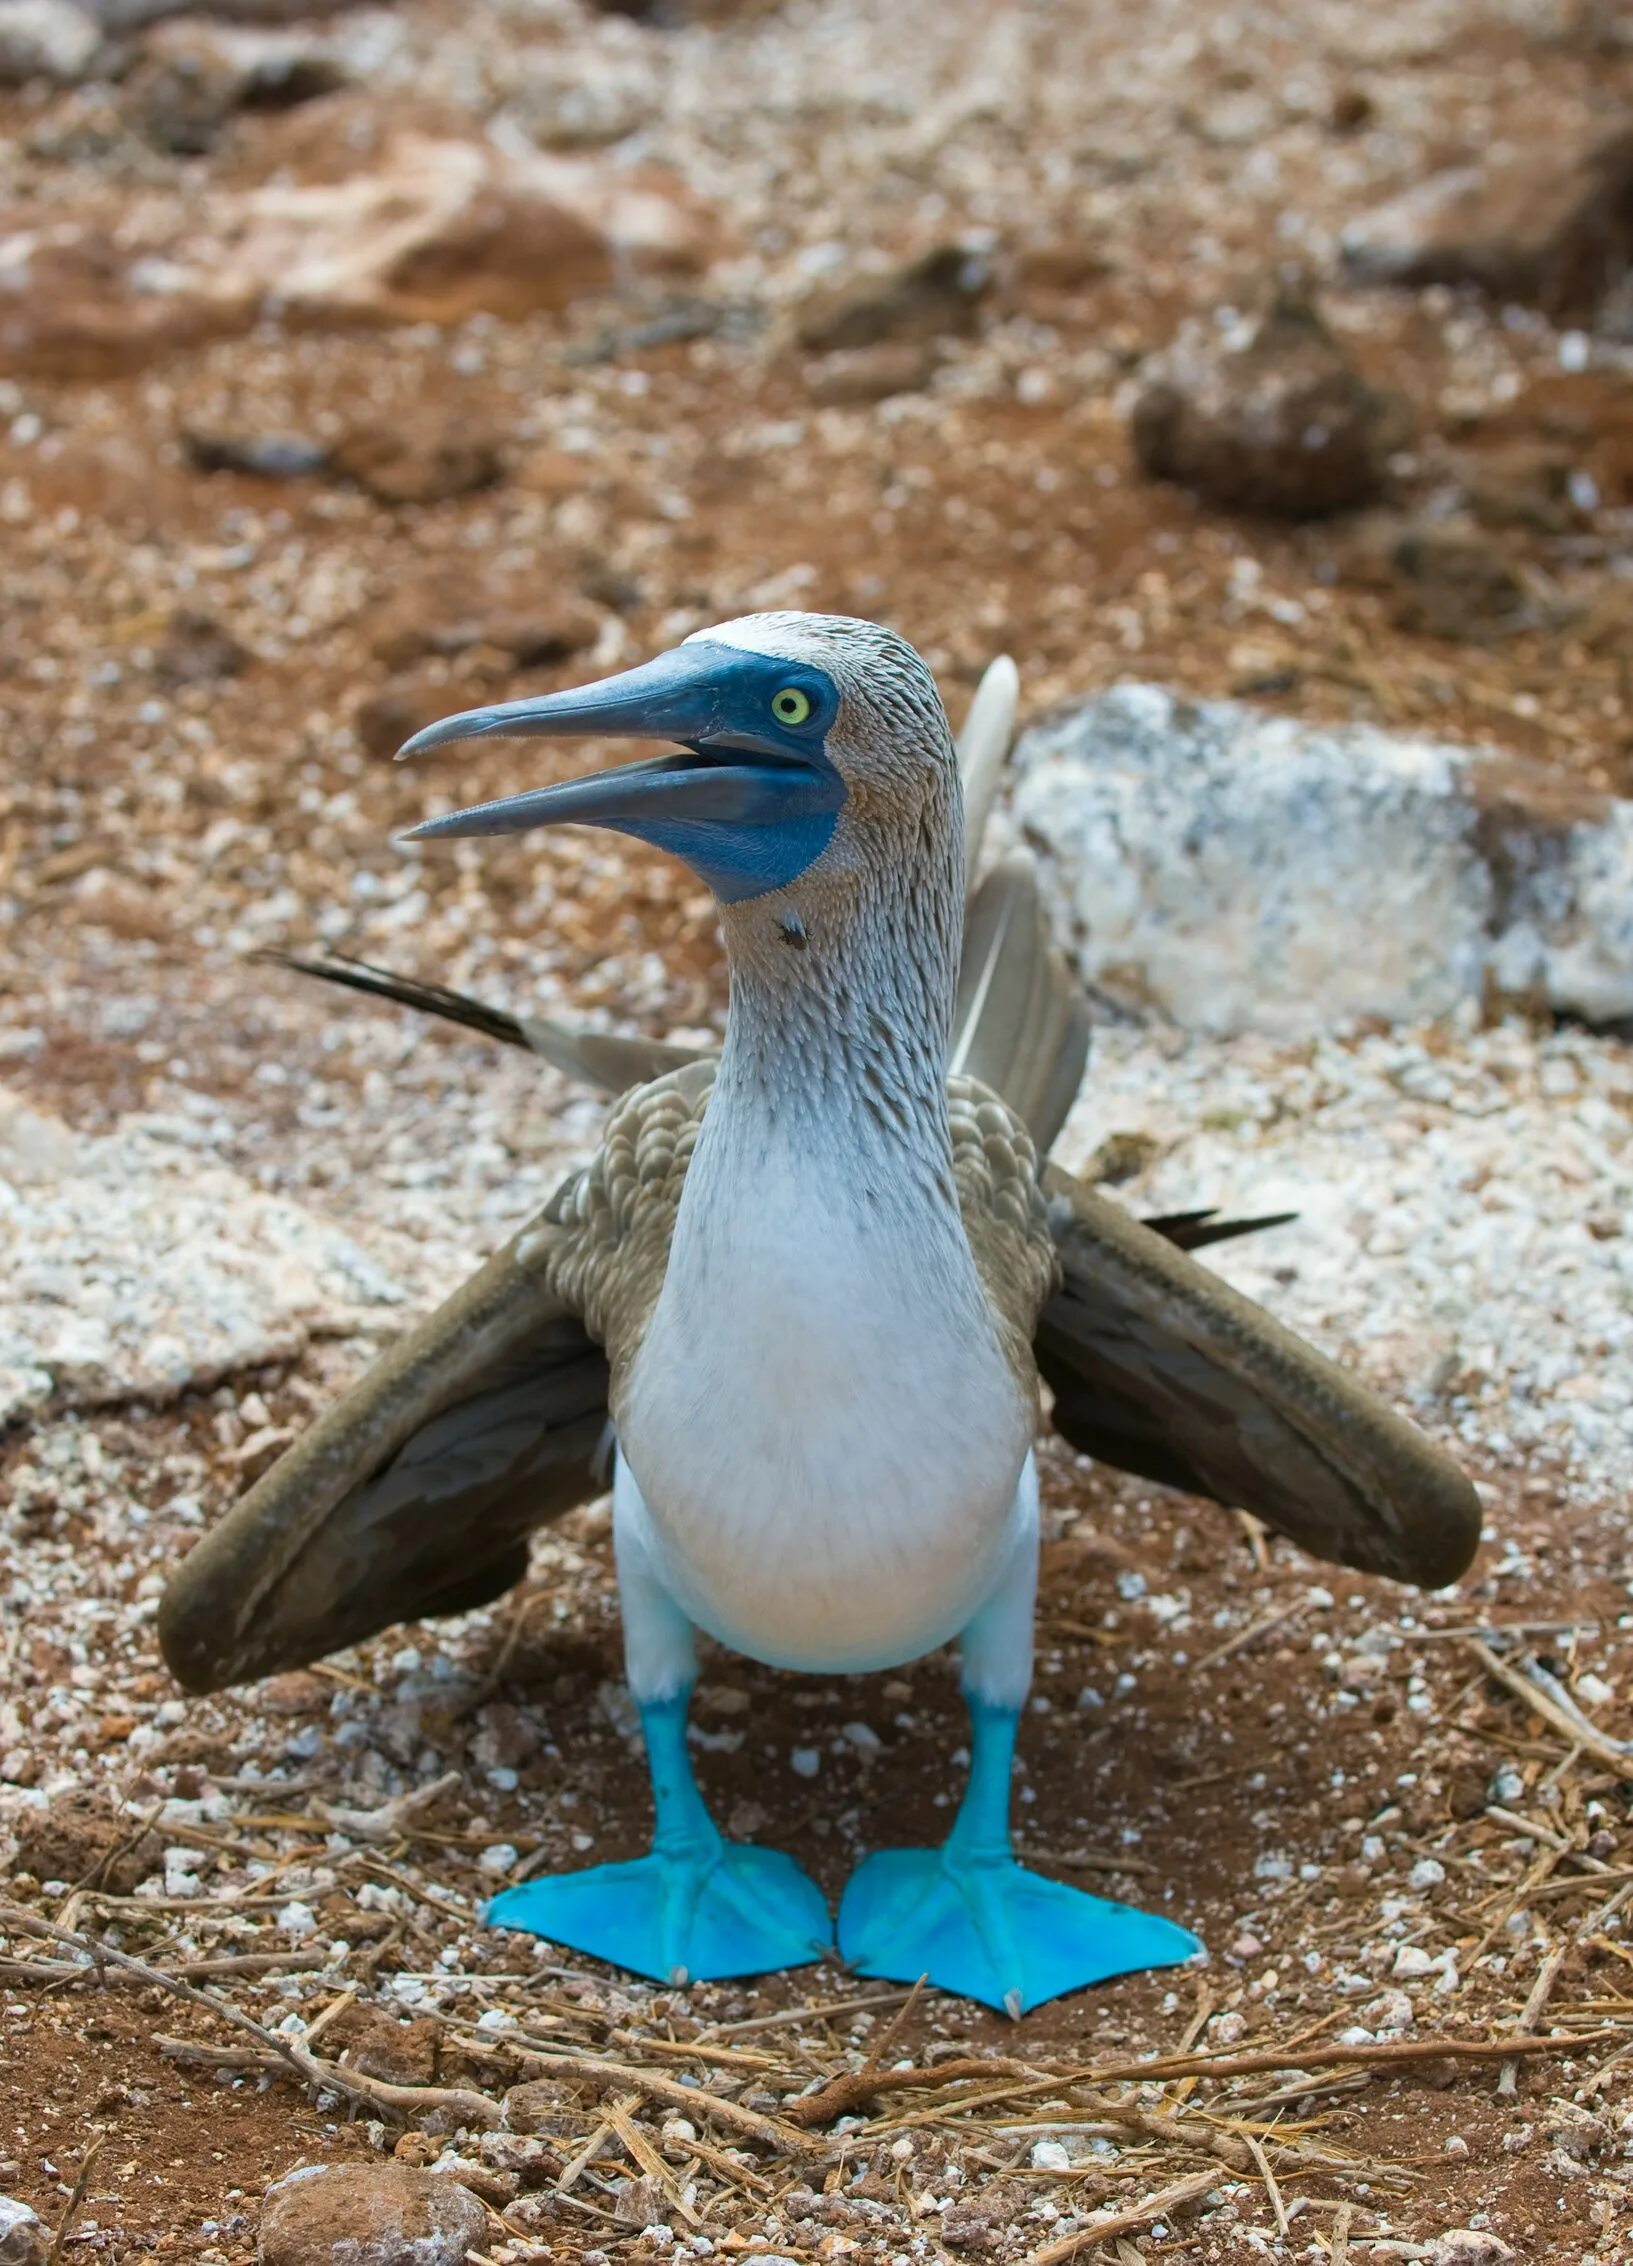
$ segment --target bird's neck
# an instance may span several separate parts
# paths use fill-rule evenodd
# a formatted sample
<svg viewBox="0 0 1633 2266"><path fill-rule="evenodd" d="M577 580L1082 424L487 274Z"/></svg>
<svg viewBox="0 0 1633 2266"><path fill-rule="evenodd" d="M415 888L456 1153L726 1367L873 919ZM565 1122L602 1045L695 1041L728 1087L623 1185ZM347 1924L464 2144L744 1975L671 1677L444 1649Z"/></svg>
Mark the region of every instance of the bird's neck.
<svg viewBox="0 0 1633 2266"><path fill-rule="evenodd" d="M884 858L800 894L799 901L760 899L726 910L725 934L731 970L731 998L725 1044L710 1111L715 1140L729 1137L739 1164L752 1168L755 1150L805 1151L865 1183L891 1176L946 1196L951 1188L951 1151L945 1082L957 977L962 856L956 802L944 828L935 829L910 858Z"/></svg>

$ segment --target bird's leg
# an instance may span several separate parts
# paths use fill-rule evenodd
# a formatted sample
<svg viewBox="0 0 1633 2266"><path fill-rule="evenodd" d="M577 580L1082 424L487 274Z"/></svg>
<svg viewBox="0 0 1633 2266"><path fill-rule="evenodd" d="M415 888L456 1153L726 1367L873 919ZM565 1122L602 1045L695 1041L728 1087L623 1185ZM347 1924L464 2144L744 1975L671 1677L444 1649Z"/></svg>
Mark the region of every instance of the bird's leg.
<svg viewBox="0 0 1633 2266"><path fill-rule="evenodd" d="M661 1981L678 1983L760 1973L814 1961L832 1948L832 1925L826 1901L814 1883L782 1852L725 1841L704 1803L687 1749L687 1716L696 1670L693 1627L664 1585L650 1541L646 1512L633 1476L620 1456L614 1485L614 1529L629 1681L639 1712L654 1800L655 1826L651 1851L641 1859L530 1881L502 1893L487 1909L490 1922L530 1932Z"/></svg>
<svg viewBox="0 0 1633 2266"><path fill-rule="evenodd" d="M1202 1948L1195 1938L1171 1922L1091 1895L1031 1872L1015 1861L1010 1826L1012 1767L1022 1704L1029 1688L1038 1537L1036 1477L1030 1457L1017 1493L1012 1546L994 1589L963 1635L963 1679L972 1732L970 1776L951 1830L941 1848L886 1850L865 1859L846 1887L838 1918L841 1954L862 1974L906 1982L926 1974L935 1985L1018 2015L1051 1998L1118 1974L1178 1964Z"/></svg>

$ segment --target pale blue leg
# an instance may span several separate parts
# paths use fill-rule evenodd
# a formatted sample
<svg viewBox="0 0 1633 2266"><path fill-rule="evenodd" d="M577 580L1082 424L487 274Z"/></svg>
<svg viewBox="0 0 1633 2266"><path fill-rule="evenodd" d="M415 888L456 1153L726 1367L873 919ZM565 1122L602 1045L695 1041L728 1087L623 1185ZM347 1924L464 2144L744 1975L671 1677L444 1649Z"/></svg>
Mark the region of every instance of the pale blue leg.
<svg viewBox="0 0 1633 2266"><path fill-rule="evenodd" d="M926 1975L934 1985L1018 2016L1042 2002L1114 1975L1179 1964L1202 1949L1196 1938L1167 1920L1054 1882L1021 1866L1014 1858L1010 1829L1011 1775L1021 1704L1030 1682L1032 1612L1036 1573L1036 1483L1029 1464L1017 1498L1015 1548L994 1593L964 1636L964 1682L972 1729L971 1774L952 1829L942 1848L888 1850L866 1858L845 1889L838 1922L840 1953L862 1974L908 1983Z"/></svg>
<svg viewBox="0 0 1633 2266"><path fill-rule="evenodd" d="M679 1983L754 1974L812 1962L832 1948L832 1926L826 1901L813 1882L782 1852L724 1841L702 1800L686 1747L686 1718L696 1668L691 1626L667 1592L654 1563L639 1492L620 1457L614 1488L615 1535L630 1684L639 1708L656 1812L653 1848L645 1858L527 1882L500 1894L487 1909L489 1922L530 1932L661 1981Z"/></svg>

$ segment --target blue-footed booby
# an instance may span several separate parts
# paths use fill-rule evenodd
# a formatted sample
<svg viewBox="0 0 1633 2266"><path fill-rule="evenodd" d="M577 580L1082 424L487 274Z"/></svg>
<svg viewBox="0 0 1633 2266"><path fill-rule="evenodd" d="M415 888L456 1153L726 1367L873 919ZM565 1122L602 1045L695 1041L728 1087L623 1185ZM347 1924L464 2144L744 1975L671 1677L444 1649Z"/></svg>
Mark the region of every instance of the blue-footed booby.
<svg viewBox="0 0 1633 2266"><path fill-rule="evenodd" d="M773 1666L825 1673L891 1669L956 1639L971 1722L971 1771L941 1847L875 1850L849 1879L838 1909L837 1948L864 1975L931 1982L1013 2013L1107 1976L1184 1961L1200 1947L1183 1927L1031 1873L1012 1854L1009 1817L1015 1739L1031 1677L1041 1371L1057 1430L1106 1461L1252 1509L1320 1554L1425 1583L1454 1579L1478 1540L1479 1504L1463 1475L1403 1421L1184 1254L1215 1232L1201 1215L1145 1225L1040 1161L1083 1064L1084 1022L1047 937L1026 861L1001 868L962 920L968 866L956 748L930 674L911 646L873 622L778 612L728 622L601 684L455 715L415 736L405 756L483 736L644 736L678 750L428 820L413 837L488 836L571 822L623 831L683 859L717 899L732 985L719 1060L658 1064L615 1105L600 1150L531 1225L329 1413L201 1544L166 1596L160 1637L182 1680L207 1687L332 1647L406 1612L451 1610L515 1579L528 1527L587 1494L602 1413L614 1422L613 1529L629 1678L646 1741L656 1825L646 1857L530 1881L501 1894L489 1916L667 1982L756 1973L819 1958L836 1940L825 1896L787 1855L723 1838L695 1781L685 1733L697 1630ZM482 1023L473 1003L353 967L340 979ZM576 1059L609 1084L637 1064L588 1049ZM573 1057L570 1033L496 1031Z"/></svg>

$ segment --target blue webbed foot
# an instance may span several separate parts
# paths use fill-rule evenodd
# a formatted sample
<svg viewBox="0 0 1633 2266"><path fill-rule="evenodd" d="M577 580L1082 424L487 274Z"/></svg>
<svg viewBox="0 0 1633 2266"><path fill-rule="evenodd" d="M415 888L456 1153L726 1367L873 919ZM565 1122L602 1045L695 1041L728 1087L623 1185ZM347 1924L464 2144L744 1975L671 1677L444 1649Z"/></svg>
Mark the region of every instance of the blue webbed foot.
<svg viewBox="0 0 1633 2266"><path fill-rule="evenodd" d="M487 1922L533 1934L662 1982L679 1983L747 1976L813 1962L833 1949L832 1922L825 1896L792 1859L779 1851L723 1840L700 1797L686 1751L686 1697L683 1693L640 1706L658 1820L654 1846L646 1857L523 1883L500 1894L486 1909Z"/></svg>
<svg viewBox="0 0 1633 2266"><path fill-rule="evenodd" d="M654 1851L643 1858L525 1883L503 1892L486 1909L488 1922L525 1931L663 1982L680 1983L751 1975L813 1962L832 1950L832 1924L826 1899L791 1857L774 1850L715 1839L680 1850Z"/></svg>
<svg viewBox="0 0 1633 2266"><path fill-rule="evenodd" d="M1165 1919L1085 1893L1029 1871L1007 1854L968 1854L947 1847L881 1851L865 1860L845 1888L838 1923L840 1953L861 1975L909 1983L926 1974L934 1985L1017 2016L1052 1998L1117 1975L1180 1964L1202 1948L1195 1936Z"/></svg>

